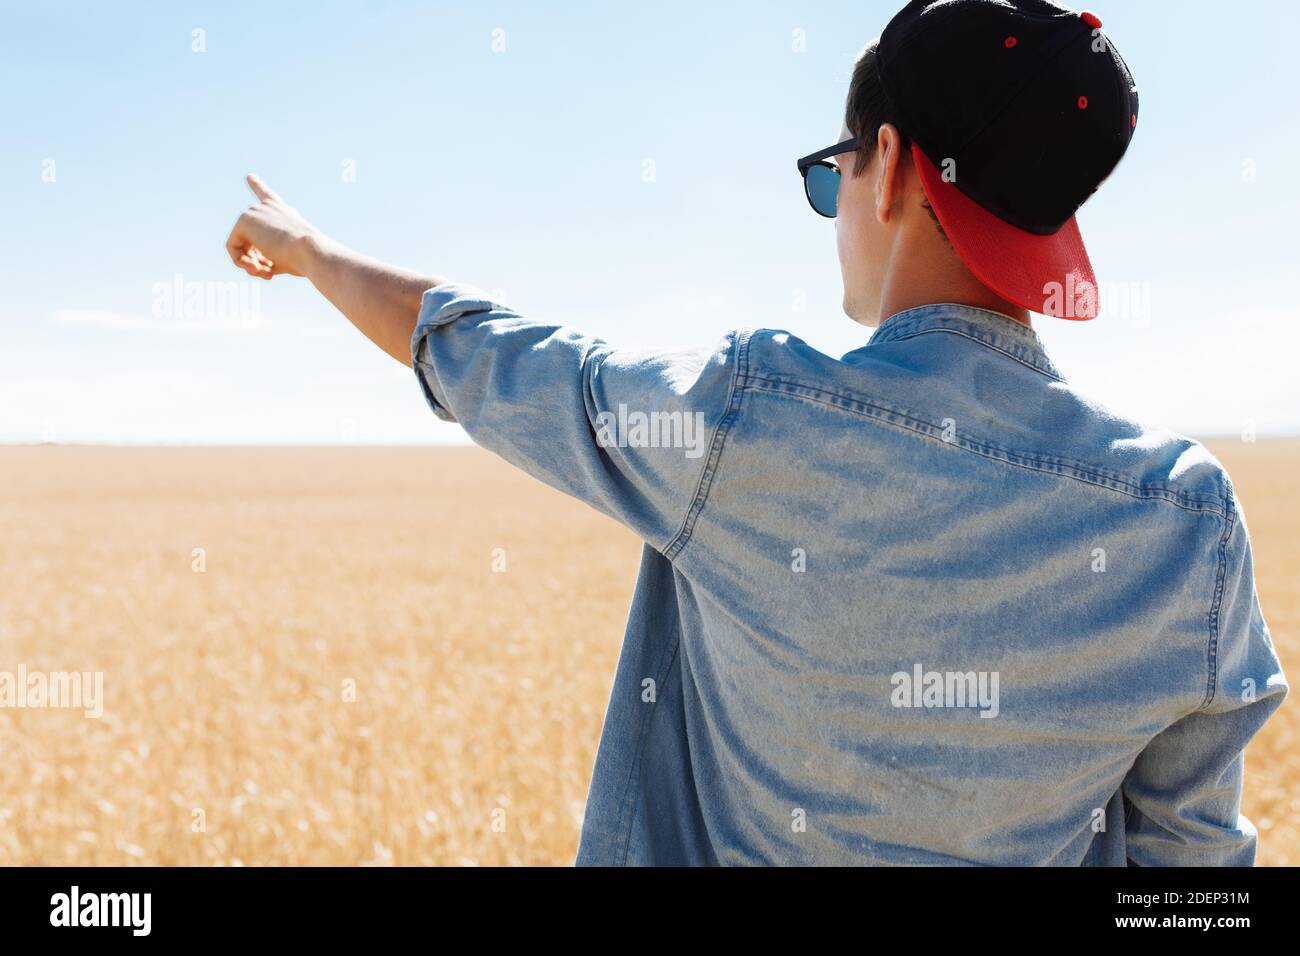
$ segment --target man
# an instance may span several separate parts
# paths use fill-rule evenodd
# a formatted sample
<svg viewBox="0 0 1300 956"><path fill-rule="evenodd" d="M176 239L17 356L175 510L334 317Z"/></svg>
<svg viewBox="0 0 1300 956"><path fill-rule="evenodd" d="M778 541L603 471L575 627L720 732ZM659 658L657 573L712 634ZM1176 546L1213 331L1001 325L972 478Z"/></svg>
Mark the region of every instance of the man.
<svg viewBox="0 0 1300 956"><path fill-rule="evenodd" d="M1031 326L1030 312L1084 320L1098 314L1097 286L1073 213L1118 164L1137 126L1137 90L1097 19L1038 0L911 2L856 62L840 143L799 160L811 206L836 219L846 314L877 329L865 346L834 360L782 330L734 331L713 347L664 353L622 350L571 329L527 319L473 288L389 268L328 240L252 176L259 202L240 217L227 244L233 260L253 276L304 275L377 345L413 367L432 410L514 464L626 524L645 540L644 556L591 785L577 862L593 864L816 864L1251 865L1257 834L1240 812L1244 748L1288 691L1256 598L1248 531L1228 476L1199 443L1124 420L1076 393L1052 364Z"/></svg>

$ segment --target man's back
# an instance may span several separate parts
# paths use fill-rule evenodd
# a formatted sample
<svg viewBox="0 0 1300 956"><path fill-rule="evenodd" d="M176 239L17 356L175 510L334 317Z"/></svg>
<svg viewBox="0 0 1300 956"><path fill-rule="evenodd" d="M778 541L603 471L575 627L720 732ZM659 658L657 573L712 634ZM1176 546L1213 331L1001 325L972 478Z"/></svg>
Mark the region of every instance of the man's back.
<svg viewBox="0 0 1300 956"><path fill-rule="evenodd" d="M1199 444L1166 432L1148 432L1085 400L1064 383L1031 331L1003 315L957 305L933 305L892 316L865 346L836 361L781 331L738 332L713 352L626 353L562 328L542 326L455 288L428 292L416 335L417 370L436 411L459 419L480 442L637 529L648 542L583 823L579 863L700 863L1249 864L1254 855L1254 829L1238 814L1243 746L1283 699L1286 685L1256 602L1246 527L1225 473ZM702 416L709 442L695 456L600 430L638 411ZM531 418L502 388L550 395L544 421ZM490 335L493 363L472 367ZM571 429L555 422L568 411L586 412Z"/></svg>

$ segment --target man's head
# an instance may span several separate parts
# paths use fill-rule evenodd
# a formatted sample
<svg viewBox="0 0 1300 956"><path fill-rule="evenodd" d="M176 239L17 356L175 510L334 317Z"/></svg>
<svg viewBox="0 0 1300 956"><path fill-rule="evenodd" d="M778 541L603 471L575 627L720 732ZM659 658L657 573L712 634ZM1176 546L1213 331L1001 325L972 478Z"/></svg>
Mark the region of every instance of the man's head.
<svg viewBox="0 0 1300 956"><path fill-rule="evenodd" d="M1096 281L1073 214L1111 172L1126 150L1137 121L1136 86L1094 14L1071 11L1047 0L912 0L856 60L837 151L827 150L799 161L807 175L809 158L839 165L838 192L824 193L833 174L822 168L806 180L817 211L835 216L847 314L869 325L903 308L939 301L964 302L1026 319L1029 311L1069 318L1092 318L1097 312ZM842 149L851 138L858 148Z"/></svg>
<svg viewBox="0 0 1300 956"><path fill-rule="evenodd" d="M968 284L970 295L981 296L988 292L973 277L948 240L922 186L913 163L910 140L899 131L894 113L878 79L875 40L859 54L851 78L840 142L857 138L858 149L835 157L842 172L836 221L837 245L844 288L843 309L850 319L872 326L882 318L882 302L888 288L913 275L937 279L943 277L943 285ZM1015 315L1017 308L1000 300L991 306Z"/></svg>

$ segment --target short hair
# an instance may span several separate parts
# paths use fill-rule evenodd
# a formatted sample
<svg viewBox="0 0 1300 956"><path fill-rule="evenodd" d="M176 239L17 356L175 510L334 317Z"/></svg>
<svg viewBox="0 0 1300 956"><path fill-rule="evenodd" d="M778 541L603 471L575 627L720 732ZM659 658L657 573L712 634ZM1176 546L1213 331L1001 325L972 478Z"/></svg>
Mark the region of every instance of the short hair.
<svg viewBox="0 0 1300 956"><path fill-rule="evenodd" d="M846 101L845 125L851 135L859 140L854 176L862 175L875 149L880 127L888 122L898 128L901 148L905 155L910 155L911 141L899 125L895 110L881 82L877 60L878 37L865 47L856 60ZM939 231L948 238L927 198L923 204Z"/></svg>

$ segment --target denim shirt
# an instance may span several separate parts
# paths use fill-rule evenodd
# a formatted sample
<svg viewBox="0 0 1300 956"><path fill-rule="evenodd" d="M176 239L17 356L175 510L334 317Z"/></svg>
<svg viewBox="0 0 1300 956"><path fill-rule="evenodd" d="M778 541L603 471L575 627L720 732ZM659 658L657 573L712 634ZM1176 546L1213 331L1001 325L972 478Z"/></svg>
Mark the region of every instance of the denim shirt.
<svg viewBox="0 0 1300 956"><path fill-rule="evenodd" d="M1244 747L1283 700L1288 688L1257 600L1247 526L1225 470L1197 441L1120 418L1067 384L1030 328L994 312L946 303L908 310L883 322L866 345L836 360L782 330L735 331L712 346L668 351L624 350L568 327L527 319L472 286L445 284L426 291L411 345L417 377L434 412L518 467L625 524L644 540L641 566L590 785L577 862L596 865L683 864L1252 865L1258 835L1240 811Z"/></svg>

